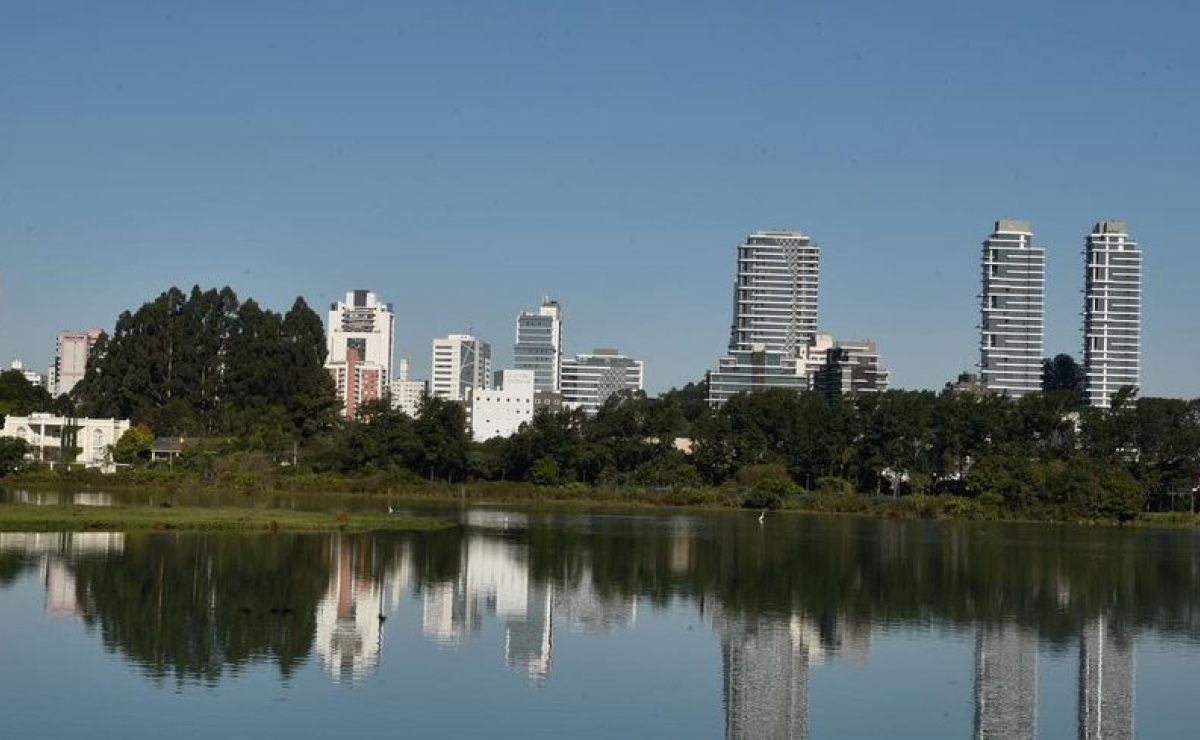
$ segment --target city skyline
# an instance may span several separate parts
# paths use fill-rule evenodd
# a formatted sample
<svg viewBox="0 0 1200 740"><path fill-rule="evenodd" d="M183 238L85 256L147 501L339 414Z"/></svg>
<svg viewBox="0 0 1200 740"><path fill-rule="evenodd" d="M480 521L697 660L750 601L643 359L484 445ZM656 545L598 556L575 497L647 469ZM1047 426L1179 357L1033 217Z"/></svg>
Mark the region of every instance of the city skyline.
<svg viewBox="0 0 1200 740"><path fill-rule="evenodd" d="M313 306L327 305L347 286L368 286L396 304L398 354L426 368L429 338L468 330L493 342L498 366L508 366L512 315L536 296L555 294L570 308L569 353L612 344L647 362L650 393L698 379L728 335L728 245L755 228L800 228L822 244L823 332L877 340L898 388L935 388L977 363L978 246L981 224L1012 216L1031 219L1047 252L1045 352L1079 354L1080 233L1099 219L1124 219L1146 248L1143 394L1198 397L1200 380L1188 371L1200 358L1199 302L1181 276L1200 270L1188 225L1198 189L1200 102L1190 93L1200 57L1187 32L1195 9L1096 3L1044 6L1019 2L1009 10L1029 20L1018 39L1002 38L958 8L764 4L752 12L700 1L683 14L643 3L563 10L536 4L439 12L435 5L366 3L352 11L270 5L229 24L232 5L188 9L21 6L0 30L0 89L4 90L5 178L0 187L0 357L44 372L57 332L109 326L117 315L173 285L229 286L279 310L300 294ZM731 54L743 41L783 27L799 40L758 55ZM1129 52L1095 55L1088 27L1122 28ZM1138 119L1095 116L1095 99L1120 100ZM429 49L455 50L431 67Z"/></svg>

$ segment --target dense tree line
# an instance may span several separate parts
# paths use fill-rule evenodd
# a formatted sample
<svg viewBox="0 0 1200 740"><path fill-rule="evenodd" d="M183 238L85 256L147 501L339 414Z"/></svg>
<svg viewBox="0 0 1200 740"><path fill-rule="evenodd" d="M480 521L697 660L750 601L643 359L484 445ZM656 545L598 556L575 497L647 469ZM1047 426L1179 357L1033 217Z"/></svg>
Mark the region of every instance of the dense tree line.
<svg viewBox="0 0 1200 740"><path fill-rule="evenodd" d="M324 367L326 344L322 321L300 297L284 315L263 309L252 298L241 302L231 288L203 290L195 286L189 295L173 287L134 312L119 315L112 333L102 335L89 358L86 376L73 393L80 416L129 418L159 434L180 435L229 434L280 442L285 439L308 438L329 429L336 419L337 403L332 382Z"/></svg>
<svg viewBox="0 0 1200 740"><path fill-rule="evenodd" d="M736 396L717 411L693 402L703 389L693 386L652 398L637 393L614 396L592 417L576 412L540 413L515 436L471 445L452 404L435 403L428 418L413 420L380 404L366 420L343 427L321 457L310 460L320 469L348 472L402 469L440 480L510 480L537 484L660 487L735 486L760 492L753 505L777 506L791 494L858 492L877 495L956 494L1014 508L1053 507L1070 515L1126 519L1146 507L1176 508L1200 482L1200 401L1120 398L1112 410L1080 408L1078 394L1068 389L1034 393L1016 401L997 395L895 391L829 401L817 394L778 389ZM680 437L690 440L690 449L674 444Z"/></svg>

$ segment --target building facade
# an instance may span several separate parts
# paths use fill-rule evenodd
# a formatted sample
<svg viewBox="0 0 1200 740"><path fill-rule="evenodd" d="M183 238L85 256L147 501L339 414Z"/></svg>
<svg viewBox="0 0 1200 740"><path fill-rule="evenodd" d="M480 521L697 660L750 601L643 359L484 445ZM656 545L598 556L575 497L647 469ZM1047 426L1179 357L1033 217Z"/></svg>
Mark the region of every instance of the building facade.
<svg viewBox="0 0 1200 740"><path fill-rule="evenodd" d="M842 340L826 351L826 362L815 371L813 389L827 398L832 399L845 395L855 396L867 393L878 393L888 390L889 374L880 364L879 355L873 340Z"/></svg>
<svg viewBox="0 0 1200 740"><path fill-rule="evenodd" d="M581 409L588 413L595 413L611 395L621 391L642 391L644 382L644 371L643 362L624 355L614 349L596 349L592 352L563 360L561 381L563 405L569 409Z"/></svg>
<svg viewBox="0 0 1200 740"><path fill-rule="evenodd" d="M469 412L473 439L478 443L497 437L508 437L516 433L522 424L531 422L535 413L534 394L535 377L532 370L502 370L496 374L496 378L491 389L471 389Z"/></svg>
<svg viewBox="0 0 1200 740"><path fill-rule="evenodd" d="M343 405L343 414L350 419L356 417L361 404L383 398L390 382L394 347L395 317L391 304L382 303L372 291L355 290L347 293L345 300L331 304L327 324L327 353L326 366L337 387L338 396Z"/></svg>
<svg viewBox="0 0 1200 740"><path fill-rule="evenodd" d="M1129 236L1125 222L1103 221L1095 224L1086 242L1086 255L1083 364L1086 376L1086 392L1089 404L1099 408L1108 408L1115 393L1125 387L1140 388L1140 362L1142 263L1140 246Z"/></svg>
<svg viewBox="0 0 1200 740"><path fill-rule="evenodd" d="M59 334L56 340L55 358L48 371L47 380L47 389L53 397L70 393L73 389L85 376L88 358L101 333L99 329L93 328L83 332L64 332Z"/></svg>
<svg viewBox="0 0 1200 740"><path fill-rule="evenodd" d="M797 359L816 334L818 317L819 247L815 241L799 231L759 231L749 235L737 248L737 266L733 299L733 313L728 354L719 361L717 369L709 373L709 401L715 405L721 404L734 393L771 387L806 388L805 367Z"/></svg>
<svg viewBox="0 0 1200 740"><path fill-rule="evenodd" d="M11 363L10 370L21 373L22 377L31 384L40 387L47 387L47 379L38 373L25 367L23 361L16 360Z"/></svg>
<svg viewBox="0 0 1200 740"><path fill-rule="evenodd" d="M429 381L409 378L409 363L407 359L402 359L398 361L396 375L391 384L391 399L392 407L412 418L418 418L425 399L429 394Z"/></svg>
<svg viewBox="0 0 1200 740"><path fill-rule="evenodd" d="M993 233L983 242L980 338L980 376L982 384L992 391L1016 398L1041 390L1043 349L1045 250L1032 244L1033 235L1028 221L1000 220L995 223Z"/></svg>
<svg viewBox="0 0 1200 740"><path fill-rule="evenodd" d="M30 447L29 459L46 463L67 462L81 464L87 467L98 467L108 473L114 469L111 452L111 448L130 427L130 420L78 418L67 418L44 413L36 413L25 417L9 416L5 418L0 436L21 439Z"/></svg>
<svg viewBox="0 0 1200 740"><path fill-rule="evenodd" d="M491 346L469 334L457 334L432 340L431 395L447 400L463 402L468 401L472 389L488 389L491 384Z"/></svg>
<svg viewBox="0 0 1200 740"><path fill-rule="evenodd" d="M537 312L521 312L517 321L516 342L514 346L514 365L515 369L530 370L535 373L536 390L543 392L560 392L563 345L563 317L562 306L555 300L546 297Z"/></svg>

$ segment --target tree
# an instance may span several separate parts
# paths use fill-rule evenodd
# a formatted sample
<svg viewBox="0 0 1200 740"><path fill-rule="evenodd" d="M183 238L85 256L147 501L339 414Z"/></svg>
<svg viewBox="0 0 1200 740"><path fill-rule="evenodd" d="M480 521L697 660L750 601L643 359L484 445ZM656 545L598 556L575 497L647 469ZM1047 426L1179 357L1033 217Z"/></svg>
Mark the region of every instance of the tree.
<svg viewBox="0 0 1200 740"><path fill-rule="evenodd" d="M118 462L126 464L135 464L147 462L150 458L155 437L152 431L146 425L134 425L129 428L118 440L113 447L113 459Z"/></svg>
<svg viewBox="0 0 1200 740"><path fill-rule="evenodd" d="M29 448L25 440L7 437L0 437L0 478L19 469L23 464Z"/></svg>
<svg viewBox="0 0 1200 740"><path fill-rule="evenodd" d="M1086 375L1083 369L1072 356L1064 353L1043 360L1042 387L1043 391L1069 391L1082 397L1085 390Z"/></svg>
<svg viewBox="0 0 1200 740"><path fill-rule="evenodd" d="M50 410L53 400L45 388L32 383L18 370L0 371L0 417L10 416L26 416L34 412Z"/></svg>

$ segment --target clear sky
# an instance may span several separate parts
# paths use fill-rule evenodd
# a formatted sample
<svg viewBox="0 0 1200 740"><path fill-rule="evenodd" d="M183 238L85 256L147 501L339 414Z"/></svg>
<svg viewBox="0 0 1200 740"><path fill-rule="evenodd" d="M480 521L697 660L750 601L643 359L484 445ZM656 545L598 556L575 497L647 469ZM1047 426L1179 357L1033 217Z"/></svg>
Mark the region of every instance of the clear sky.
<svg viewBox="0 0 1200 740"><path fill-rule="evenodd" d="M301 294L321 312L345 290L369 287L396 306L398 350L427 378L430 338L470 328L493 344L498 368L509 363L516 314L551 294L565 304L567 352L616 346L646 360L649 391L701 378L727 345L736 243L756 228L800 228L822 244L820 324L838 337L876 339L897 387L934 388L976 363L980 244L998 217L1028 218L1047 253L1047 353L1079 353L1083 238L1097 219L1125 219L1145 252L1143 393L1200 397L1200 256L1195 221L1200 213L1200 6L1190 2L687 2L444 2L59 2L0 0L0 361L21 358L44 373L58 330L101 327L172 285L225 286L279 310Z"/></svg>

